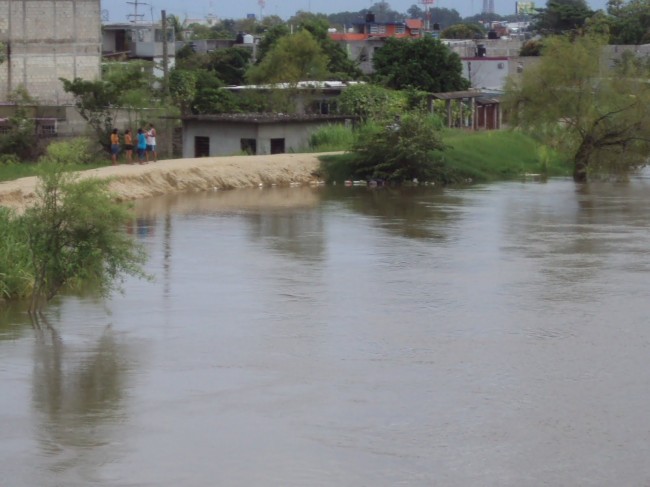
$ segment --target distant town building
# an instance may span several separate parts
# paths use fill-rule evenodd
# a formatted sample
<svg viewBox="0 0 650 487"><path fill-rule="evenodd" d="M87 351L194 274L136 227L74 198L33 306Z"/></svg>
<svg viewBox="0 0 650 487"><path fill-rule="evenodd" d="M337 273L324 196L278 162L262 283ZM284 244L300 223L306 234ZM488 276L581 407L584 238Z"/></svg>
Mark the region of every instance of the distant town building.
<svg viewBox="0 0 650 487"><path fill-rule="evenodd" d="M384 45L387 38L419 38L424 36L424 22L420 19L410 19L400 22L376 22L374 14L368 13L363 21L354 23L343 32L329 32L329 38L341 44L350 59L359 63L359 67L364 74L370 74L373 70L372 61L375 51Z"/></svg>
<svg viewBox="0 0 650 487"><path fill-rule="evenodd" d="M102 28L102 55L107 58L130 59L139 59L153 61L155 65L154 72L157 77L162 77L163 44L163 29L160 23L139 22L135 23L119 23L105 24ZM168 48L168 67L173 67L175 63L175 45L174 30L169 26L166 31Z"/></svg>
<svg viewBox="0 0 650 487"><path fill-rule="evenodd" d="M73 98L64 91L60 78L72 79L77 78L92 80L100 77L101 47L100 0L42 0L36 1L14 0L0 0L0 43L5 44L5 61L0 66L0 101L6 101L10 93L22 86L40 103L57 105L70 102Z"/></svg>
<svg viewBox="0 0 650 487"><path fill-rule="evenodd" d="M205 26L210 27L216 26L219 22L219 17L213 14L209 14L202 18L185 18L182 24L183 29L187 29L193 25L201 25Z"/></svg>

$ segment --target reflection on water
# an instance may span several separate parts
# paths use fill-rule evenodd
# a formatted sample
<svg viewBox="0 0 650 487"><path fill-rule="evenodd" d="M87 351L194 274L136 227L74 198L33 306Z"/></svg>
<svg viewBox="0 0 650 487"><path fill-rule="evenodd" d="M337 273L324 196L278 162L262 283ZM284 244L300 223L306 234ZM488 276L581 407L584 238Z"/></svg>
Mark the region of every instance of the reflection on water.
<svg viewBox="0 0 650 487"><path fill-rule="evenodd" d="M48 310L47 320L33 327L19 310L0 317L0 428L2 432L0 484L15 486L187 486L477 485L648 485L650 478L646 452L650 437L647 427L649 323L650 227L647 215L648 179L638 179L626 184L508 183L454 190L431 188L275 188L168 196L139 202L131 230L149 250L154 283L127 279L124 293L103 304L89 297L63 297Z"/></svg>

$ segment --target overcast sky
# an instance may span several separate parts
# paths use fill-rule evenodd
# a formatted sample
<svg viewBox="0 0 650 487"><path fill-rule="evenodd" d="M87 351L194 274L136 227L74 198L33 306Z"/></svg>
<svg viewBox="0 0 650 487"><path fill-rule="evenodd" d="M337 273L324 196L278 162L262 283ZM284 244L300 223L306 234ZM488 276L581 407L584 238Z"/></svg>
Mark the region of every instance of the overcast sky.
<svg viewBox="0 0 650 487"><path fill-rule="evenodd" d="M185 0L136 0L140 3L137 13L146 15L143 20L159 20L161 10L166 10L168 14L174 14L182 18L200 18L211 13L220 18L242 18L249 14L254 14L259 17L261 11L257 0L193 0L189 2ZM266 0L263 15L277 15L286 20L299 10L325 14L344 11L357 11L371 6L376 1L364 0ZM102 0L102 9L108 12L108 22L122 22L127 20L127 14L134 14L134 0ZM436 0L434 5L443 8L456 9L463 17L481 13L484 0ZM515 0L494 0L496 13L504 16L515 12ZM412 5L420 3L413 0L387 0L393 10L404 12ZM593 10L604 8L607 0L586 0ZM546 0L537 0L536 5L541 6L546 5Z"/></svg>

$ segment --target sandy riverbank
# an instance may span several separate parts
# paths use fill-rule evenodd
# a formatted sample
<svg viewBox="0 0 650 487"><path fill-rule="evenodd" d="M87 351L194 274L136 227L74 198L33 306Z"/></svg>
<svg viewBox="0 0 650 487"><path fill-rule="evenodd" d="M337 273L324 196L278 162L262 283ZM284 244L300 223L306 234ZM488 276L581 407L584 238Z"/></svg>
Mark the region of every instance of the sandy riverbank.
<svg viewBox="0 0 650 487"><path fill-rule="evenodd" d="M260 185L288 185L292 183L308 184L318 181L319 156L322 154L285 154L250 156L212 157L207 158L166 160L142 165L127 165L111 166L80 172L79 177L94 177L111 180L110 188L119 200L130 200L171 193L194 191L256 187ZM37 177L31 177L0 183L0 205L22 210L34 201Z"/></svg>

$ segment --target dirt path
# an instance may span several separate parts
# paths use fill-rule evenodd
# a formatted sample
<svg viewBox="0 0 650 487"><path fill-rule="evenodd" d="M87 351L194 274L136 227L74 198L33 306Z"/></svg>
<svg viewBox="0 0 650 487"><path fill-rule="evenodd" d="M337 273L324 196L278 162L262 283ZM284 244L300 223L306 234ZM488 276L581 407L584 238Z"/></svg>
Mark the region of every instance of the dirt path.
<svg viewBox="0 0 650 487"><path fill-rule="evenodd" d="M83 178L88 177L107 178L111 179L110 188L116 195L119 200L130 200L169 193L217 189L231 189L273 184L288 185L292 183L307 184L318 181L319 154L286 154L251 156L213 157L204 158L167 160L141 165L127 165L111 166L80 172L79 176ZM34 201L37 181L35 176L12 181L0 183L0 205L14 208L21 211Z"/></svg>

